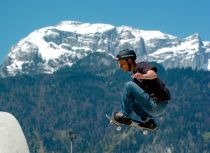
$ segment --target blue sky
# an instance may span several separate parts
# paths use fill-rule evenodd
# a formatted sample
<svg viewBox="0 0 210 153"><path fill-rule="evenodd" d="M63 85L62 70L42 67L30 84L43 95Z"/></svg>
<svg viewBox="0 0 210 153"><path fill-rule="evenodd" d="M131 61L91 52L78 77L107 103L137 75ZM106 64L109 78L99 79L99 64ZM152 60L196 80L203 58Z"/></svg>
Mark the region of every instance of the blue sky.
<svg viewBox="0 0 210 153"><path fill-rule="evenodd" d="M126 25L145 30L159 30L162 32L178 36L178 37L183 38L198 32L203 40L210 41L210 0L2 0L0 3L0 64L8 53L10 48L20 40L25 37L33 31L44 27L54 25L65 20L73 20L92 23L105 23L117 26Z"/></svg>

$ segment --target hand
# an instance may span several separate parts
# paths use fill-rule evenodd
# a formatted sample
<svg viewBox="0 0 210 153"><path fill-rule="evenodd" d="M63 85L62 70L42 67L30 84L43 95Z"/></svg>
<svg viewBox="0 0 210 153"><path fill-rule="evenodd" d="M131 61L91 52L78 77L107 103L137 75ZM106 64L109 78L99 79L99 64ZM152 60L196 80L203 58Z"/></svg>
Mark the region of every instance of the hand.
<svg viewBox="0 0 210 153"><path fill-rule="evenodd" d="M136 74L132 75L132 78L141 79L142 79L143 75L144 74L138 73L134 73Z"/></svg>

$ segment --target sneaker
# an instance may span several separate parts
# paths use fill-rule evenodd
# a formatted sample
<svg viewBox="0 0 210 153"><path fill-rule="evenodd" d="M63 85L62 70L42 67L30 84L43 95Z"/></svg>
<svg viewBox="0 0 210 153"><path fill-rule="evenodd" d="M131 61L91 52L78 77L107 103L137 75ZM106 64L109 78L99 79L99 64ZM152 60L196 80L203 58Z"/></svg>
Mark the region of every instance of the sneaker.
<svg viewBox="0 0 210 153"><path fill-rule="evenodd" d="M114 119L118 122L122 124L129 125L133 122L132 121L131 118L126 116L121 112L115 112L113 113Z"/></svg>
<svg viewBox="0 0 210 153"><path fill-rule="evenodd" d="M141 116L140 119L140 121L144 122L144 123L149 121L150 119L154 119L150 116Z"/></svg>
<svg viewBox="0 0 210 153"><path fill-rule="evenodd" d="M140 123L139 122L139 126L144 128L147 129L152 130L156 130L157 128L157 126L154 120L155 119L149 119L147 122L143 123L144 122Z"/></svg>

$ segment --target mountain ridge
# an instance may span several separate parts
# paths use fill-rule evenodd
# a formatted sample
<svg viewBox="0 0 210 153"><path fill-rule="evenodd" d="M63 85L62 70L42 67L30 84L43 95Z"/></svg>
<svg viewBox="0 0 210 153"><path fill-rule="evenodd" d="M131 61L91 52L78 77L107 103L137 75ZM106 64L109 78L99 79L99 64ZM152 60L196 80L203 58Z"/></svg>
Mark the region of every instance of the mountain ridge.
<svg viewBox="0 0 210 153"><path fill-rule="evenodd" d="M75 62L93 52L105 52L113 56L115 56L119 50L128 48L136 51L138 57L138 61L144 60L151 61L155 61L162 64L166 68L185 67L191 67L194 69L199 69L210 70L210 42L207 41L203 42L197 33L186 38L181 39L175 36L157 31L147 31L127 26L122 26L116 27L112 25L99 23L94 24L75 21L64 21L54 26L51 26L36 30L20 41L15 45L11 49L5 60L1 66L0 74L4 77L9 76L14 76L20 74L25 74L52 73L65 66L72 66Z"/></svg>

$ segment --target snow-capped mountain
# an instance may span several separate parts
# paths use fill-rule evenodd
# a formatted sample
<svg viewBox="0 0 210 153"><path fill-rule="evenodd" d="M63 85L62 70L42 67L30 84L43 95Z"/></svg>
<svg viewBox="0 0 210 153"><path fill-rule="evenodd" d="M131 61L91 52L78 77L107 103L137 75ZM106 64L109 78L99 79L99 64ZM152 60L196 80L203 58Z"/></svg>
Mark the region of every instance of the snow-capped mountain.
<svg viewBox="0 0 210 153"><path fill-rule="evenodd" d="M143 60L156 61L163 64L165 68L182 67L191 67L194 69L201 69L210 70L210 42L203 42L198 34L195 34L189 37L182 39L175 36L163 33L159 31L146 31L126 26L115 27L115 26L107 24L93 24L74 21L64 21L57 25L43 28L33 32L13 46L1 67L1 76L13 76L17 74L44 73L52 73L60 68L64 66L70 66L90 53L95 52L105 52L114 56L118 53L118 51L126 48L133 49L137 52L138 60Z"/></svg>
<svg viewBox="0 0 210 153"><path fill-rule="evenodd" d="M20 125L16 119L12 114L5 112L0 112L0 153L29 153L29 149L27 144L26 139L20 126Z"/></svg>

